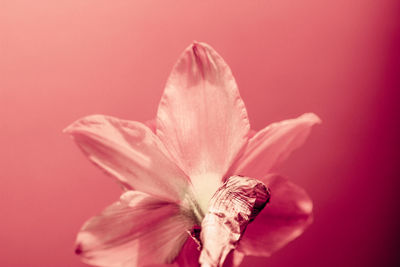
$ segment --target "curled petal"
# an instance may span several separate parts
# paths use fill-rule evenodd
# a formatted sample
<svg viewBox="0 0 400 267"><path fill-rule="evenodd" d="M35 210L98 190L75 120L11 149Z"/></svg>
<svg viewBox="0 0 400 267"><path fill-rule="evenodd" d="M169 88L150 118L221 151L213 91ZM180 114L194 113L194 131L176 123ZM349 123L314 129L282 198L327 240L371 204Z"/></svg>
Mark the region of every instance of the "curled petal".
<svg viewBox="0 0 400 267"><path fill-rule="evenodd" d="M97 115L92 115L79 120L70 125L65 131L71 134L78 145L91 161L101 168L107 173L113 176L128 189L133 189L148 193L162 199L174 202L179 202L183 194L188 190L189 180L185 174L169 159L163 145L156 135L146 126L138 122L127 121L107 116Z"/></svg>
<svg viewBox="0 0 400 267"><path fill-rule="evenodd" d="M113 267L143 266L156 264L171 263L175 259L188 236L186 230L191 227L192 222L181 215L179 205L158 200L144 193L133 191L128 191L122 195L120 200L106 208L101 214L89 220L83 227L78 235L76 253L80 255L86 263L98 266Z"/></svg>
<svg viewBox="0 0 400 267"><path fill-rule="evenodd" d="M196 188L199 180L203 180L208 184L213 184L213 188L206 190L214 192L219 186L220 181L212 182L216 179L220 180L232 163L238 152L247 141L247 134L249 130L249 124L245 107L240 95L235 81L229 68L222 58L208 45L200 43L194 43L185 50L170 74L165 90L159 105L157 116L157 134L163 142L174 159L184 172L189 175ZM208 173L214 175L201 175Z"/></svg>
<svg viewBox="0 0 400 267"><path fill-rule="evenodd" d="M269 201L269 192L265 185L258 180L246 177L236 176L232 176L222 185L214 195L210 202L208 212L202 221L200 239L201 239L202 249L199 261L204 266L222 266L230 252L235 249L239 240L245 231L249 223L255 219Z"/></svg>
<svg viewBox="0 0 400 267"><path fill-rule="evenodd" d="M260 256L269 256L275 251L279 249L300 235L312 221L312 202L304 190L290 182L286 179L277 175L271 175L262 180L271 191L270 203L263 209L255 220L249 224L244 235L239 243L238 250L247 255Z"/></svg>
<svg viewBox="0 0 400 267"><path fill-rule="evenodd" d="M291 152L301 146L309 135L312 126L322 121L314 113L307 113L295 119L287 120L272 124L260 131L250 138L248 143L243 152L232 167L229 172L231 175L236 174L252 177L261 177L266 175L270 170L283 161L291 154Z"/></svg>

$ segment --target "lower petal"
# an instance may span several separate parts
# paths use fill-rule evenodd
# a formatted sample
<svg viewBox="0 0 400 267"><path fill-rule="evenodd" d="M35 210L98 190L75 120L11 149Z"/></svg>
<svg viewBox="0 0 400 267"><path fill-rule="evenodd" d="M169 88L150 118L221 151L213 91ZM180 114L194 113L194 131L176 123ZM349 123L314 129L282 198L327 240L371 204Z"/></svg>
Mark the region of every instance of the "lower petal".
<svg viewBox="0 0 400 267"><path fill-rule="evenodd" d="M240 266L243 260L245 255L241 252L237 250L233 250L227 257L223 265L223 267L235 267Z"/></svg>
<svg viewBox="0 0 400 267"><path fill-rule="evenodd" d="M302 234L303 232L312 221L312 202L305 191L282 177L277 175L271 175L262 180L271 191L271 197L270 202L263 210L253 222L249 224L244 235L239 243L238 250L247 255L260 256L268 256Z"/></svg>
<svg viewBox="0 0 400 267"><path fill-rule="evenodd" d="M198 245L192 238L188 238L182 247L182 248L178 256L172 264L156 264L146 265L146 267L188 267L199 266L199 261L198 263L200 252Z"/></svg>
<svg viewBox="0 0 400 267"><path fill-rule="evenodd" d="M84 262L97 266L112 267L144 266L153 264L172 263L178 254L181 248L188 236L186 230L191 228L192 223L188 218L181 215L180 207L175 204L162 201L140 192L134 191L128 191L122 195L120 200L106 208L101 214L90 219L83 227L78 235L76 253L80 255Z"/></svg>
<svg viewBox="0 0 400 267"><path fill-rule="evenodd" d="M222 266L229 254L236 256L232 252L236 247L248 224L255 219L269 201L269 192L265 185L258 180L246 177L232 176L219 188L210 201L209 209L201 224L200 240L202 245L202 249L199 260L202 267L206 266L211 267ZM229 260L231 264L238 263L237 257L233 257Z"/></svg>

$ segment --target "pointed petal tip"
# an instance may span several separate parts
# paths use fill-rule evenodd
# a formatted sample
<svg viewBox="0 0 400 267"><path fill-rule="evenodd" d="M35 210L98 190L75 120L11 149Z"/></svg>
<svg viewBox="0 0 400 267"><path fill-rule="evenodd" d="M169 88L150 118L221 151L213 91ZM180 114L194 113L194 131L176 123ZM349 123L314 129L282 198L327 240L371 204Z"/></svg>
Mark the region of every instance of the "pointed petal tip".
<svg viewBox="0 0 400 267"><path fill-rule="evenodd" d="M74 135L74 134L79 132L83 125L87 124L89 122L96 122L104 120L105 117L107 117L106 115L98 114L92 114L94 115L89 115L81 118L75 121L62 130L62 133L67 134Z"/></svg>
<svg viewBox="0 0 400 267"><path fill-rule="evenodd" d="M76 246L75 250L75 254L77 255L81 255L83 252L81 243L78 243Z"/></svg>
<svg viewBox="0 0 400 267"><path fill-rule="evenodd" d="M194 57L198 60L199 60L203 61L207 59L208 50L209 46L200 42L194 41L189 47L189 53L193 54Z"/></svg>
<svg viewBox="0 0 400 267"><path fill-rule="evenodd" d="M313 211L313 203L311 199L309 198L306 200L302 201L298 203L299 209L303 211L304 213L305 214L312 215Z"/></svg>
<svg viewBox="0 0 400 267"><path fill-rule="evenodd" d="M68 134L70 130L69 127L70 129L70 125L68 126L62 130L63 135L64 134Z"/></svg>
<svg viewBox="0 0 400 267"><path fill-rule="evenodd" d="M309 112L307 113L306 113L300 116L300 118L302 118L309 121L313 124L321 124L322 122L321 118L317 115L315 113Z"/></svg>
<svg viewBox="0 0 400 267"><path fill-rule="evenodd" d="M208 44L203 42L201 42L194 40L188 47L185 51L185 52L190 54L199 60L207 62L209 60L211 60L210 56L214 57L218 55L218 57L219 57L218 53Z"/></svg>
<svg viewBox="0 0 400 267"><path fill-rule="evenodd" d="M65 134L73 135L76 124L79 121L76 121L72 123L62 130L62 133Z"/></svg>
<svg viewBox="0 0 400 267"><path fill-rule="evenodd" d="M194 48L199 47L209 47L209 45L203 42L197 41L198 40L193 40L192 44L188 47Z"/></svg>

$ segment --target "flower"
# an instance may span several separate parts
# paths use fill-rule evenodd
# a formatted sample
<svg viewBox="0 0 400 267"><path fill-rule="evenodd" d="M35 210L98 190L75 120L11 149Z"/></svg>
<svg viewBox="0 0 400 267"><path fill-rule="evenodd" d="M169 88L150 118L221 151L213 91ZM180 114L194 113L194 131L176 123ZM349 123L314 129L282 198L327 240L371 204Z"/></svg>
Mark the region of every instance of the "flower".
<svg viewBox="0 0 400 267"><path fill-rule="evenodd" d="M207 44L195 42L185 50L172 70L158 108L156 119L145 124L102 115L92 115L76 121L66 129L89 159L121 184L124 190L119 200L109 206L99 215L89 219L78 234L76 251L86 263L98 266L117 267L140 266L163 266L168 263L177 266L196 266L200 262L202 266L239 265L244 255L268 256L301 234L312 220L312 203L305 191L279 175L271 174L271 170L304 142L312 126L321 121L315 114L307 113L297 118L272 124L257 132L250 130L247 112L230 69L221 57Z"/></svg>

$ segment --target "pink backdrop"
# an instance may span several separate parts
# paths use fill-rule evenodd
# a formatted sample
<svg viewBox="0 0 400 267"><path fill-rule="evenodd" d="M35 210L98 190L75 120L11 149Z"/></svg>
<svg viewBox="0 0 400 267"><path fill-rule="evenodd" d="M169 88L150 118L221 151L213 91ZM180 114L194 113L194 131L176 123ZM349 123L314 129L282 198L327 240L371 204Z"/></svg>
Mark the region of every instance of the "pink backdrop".
<svg viewBox="0 0 400 267"><path fill-rule="evenodd" d="M303 148L295 152L281 168L281 172L306 189L314 200L316 221L301 237L268 259L247 258L242 266L267 265L271 267L286 266L394 266L396 222L397 192L400 186L399 177L395 177L398 154L394 149L399 131L399 114L395 111L396 94L399 89L400 4L399 0L348 0L326 1L315 0L223 1L182 1L36 0L0 0L0 226L0 266L85 266L73 252L75 235L84 221L118 198L120 192L117 185L87 161L68 136L62 134L61 130L74 120L86 115L100 113L144 122L154 116L168 74L182 50L193 40L208 42L226 59L237 79L253 128L258 129L271 122L294 117L309 111L317 113L324 123L314 128L311 136Z"/></svg>

